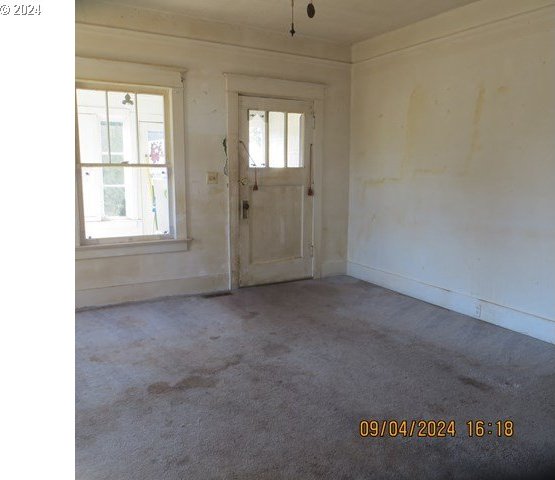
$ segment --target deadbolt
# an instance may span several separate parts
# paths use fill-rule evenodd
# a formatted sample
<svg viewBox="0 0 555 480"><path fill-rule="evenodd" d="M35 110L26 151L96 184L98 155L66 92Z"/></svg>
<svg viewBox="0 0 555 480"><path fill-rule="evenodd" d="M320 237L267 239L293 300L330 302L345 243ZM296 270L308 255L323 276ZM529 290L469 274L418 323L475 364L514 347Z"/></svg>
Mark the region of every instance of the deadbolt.
<svg viewBox="0 0 555 480"><path fill-rule="evenodd" d="M248 219L248 211L250 207L249 203L247 200L243 200L242 203L242 218L244 219Z"/></svg>

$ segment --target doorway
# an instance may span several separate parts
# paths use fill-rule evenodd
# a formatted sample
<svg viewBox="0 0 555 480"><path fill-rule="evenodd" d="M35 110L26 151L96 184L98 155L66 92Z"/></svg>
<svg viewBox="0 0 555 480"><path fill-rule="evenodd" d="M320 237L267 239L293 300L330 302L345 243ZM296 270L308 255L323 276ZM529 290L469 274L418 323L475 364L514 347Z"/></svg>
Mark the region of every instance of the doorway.
<svg viewBox="0 0 555 480"><path fill-rule="evenodd" d="M313 102L307 101L257 97L239 95L239 123L238 148L239 178L239 286L248 286L308 278L312 278L314 273L313 256L313 223L314 201L312 184L314 168L312 150L314 122Z"/></svg>

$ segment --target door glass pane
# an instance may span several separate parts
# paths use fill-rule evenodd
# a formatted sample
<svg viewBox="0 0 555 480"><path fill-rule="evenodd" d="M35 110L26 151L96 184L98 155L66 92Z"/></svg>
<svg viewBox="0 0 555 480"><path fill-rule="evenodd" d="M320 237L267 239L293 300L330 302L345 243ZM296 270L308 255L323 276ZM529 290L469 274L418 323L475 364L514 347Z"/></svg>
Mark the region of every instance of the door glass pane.
<svg viewBox="0 0 555 480"><path fill-rule="evenodd" d="M281 168L285 167L285 112L269 112L269 166L272 168Z"/></svg>
<svg viewBox="0 0 555 480"><path fill-rule="evenodd" d="M164 123L165 119L164 114L164 99L163 95L146 94L137 94L139 130L139 157L141 163L164 164L166 163L165 127Z"/></svg>
<svg viewBox="0 0 555 480"><path fill-rule="evenodd" d="M249 122L249 136L248 153L240 146L241 155L250 155L249 162L249 167L254 167L261 168L266 166L266 111L249 110L248 114Z"/></svg>
<svg viewBox="0 0 555 480"><path fill-rule="evenodd" d="M302 114L296 113L288 113L287 116L288 125L287 134L287 167L301 167L301 122Z"/></svg>
<svg viewBox="0 0 555 480"><path fill-rule="evenodd" d="M102 238L170 234L170 217L168 179L168 172L166 168L128 167L88 167L82 169L83 199L86 238Z"/></svg>

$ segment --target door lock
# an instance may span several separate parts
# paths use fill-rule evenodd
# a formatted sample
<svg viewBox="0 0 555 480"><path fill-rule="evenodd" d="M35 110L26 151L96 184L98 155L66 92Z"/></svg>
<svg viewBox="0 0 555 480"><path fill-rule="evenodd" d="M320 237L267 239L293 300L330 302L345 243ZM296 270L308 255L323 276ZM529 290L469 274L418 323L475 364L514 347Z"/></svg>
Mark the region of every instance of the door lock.
<svg viewBox="0 0 555 480"><path fill-rule="evenodd" d="M244 186L248 185L249 184L249 180L248 177L242 177L240 180L241 185Z"/></svg>
<svg viewBox="0 0 555 480"><path fill-rule="evenodd" d="M247 200L243 200L242 203L242 218L244 219L248 219L248 211L250 207L249 203Z"/></svg>

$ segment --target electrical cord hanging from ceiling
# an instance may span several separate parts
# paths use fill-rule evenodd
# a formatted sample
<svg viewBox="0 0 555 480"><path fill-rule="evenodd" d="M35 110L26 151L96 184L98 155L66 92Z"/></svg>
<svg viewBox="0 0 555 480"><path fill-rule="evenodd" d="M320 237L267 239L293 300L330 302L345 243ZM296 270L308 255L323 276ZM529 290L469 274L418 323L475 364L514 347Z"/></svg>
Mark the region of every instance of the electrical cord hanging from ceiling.
<svg viewBox="0 0 555 480"><path fill-rule="evenodd" d="M294 0L291 0L291 28L290 33L292 37L293 37L296 32L295 33L294 24Z"/></svg>

